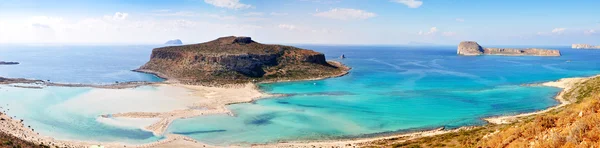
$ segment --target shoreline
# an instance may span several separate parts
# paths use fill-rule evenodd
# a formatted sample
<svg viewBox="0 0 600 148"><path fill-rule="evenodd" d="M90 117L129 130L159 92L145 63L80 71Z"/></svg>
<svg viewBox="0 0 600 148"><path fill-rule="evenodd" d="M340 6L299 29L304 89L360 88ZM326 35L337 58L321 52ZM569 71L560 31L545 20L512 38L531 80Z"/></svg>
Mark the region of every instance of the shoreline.
<svg viewBox="0 0 600 148"><path fill-rule="evenodd" d="M587 77L582 77L564 78L554 81L547 82L535 84L527 84L527 86L541 86L561 88L561 91L553 98L560 102L559 104L542 110L532 112L522 113L514 115L507 115L488 117L482 119L491 124L509 124L519 120L519 118L524 117L545 113L549 111L563 107L572 103L570 100L566 100L563 95L573 89L574 85L578 83L584 82L586 80L597 77L600 77L600 74L595 76Z"/></svg>

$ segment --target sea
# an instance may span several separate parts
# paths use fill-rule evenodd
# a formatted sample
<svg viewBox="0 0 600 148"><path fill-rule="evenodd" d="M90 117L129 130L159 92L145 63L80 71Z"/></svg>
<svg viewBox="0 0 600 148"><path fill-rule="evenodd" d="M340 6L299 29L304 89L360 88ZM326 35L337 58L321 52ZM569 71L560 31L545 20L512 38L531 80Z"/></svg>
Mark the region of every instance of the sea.
<svg viewBox="0 0 600 148"><path fill-rule="evenodd" d="M235 115L214 115L175 120L166 133L181 134L208 144L225 146L270 143L292 141L323 140L367 137L432 129L443 127L449 129L467 126L487 124L481 118L504 115L510 115L546 109L559 103L554 98L560 88L523 85L557 80L563 78L592 76L600 73L600 50L589 50L571 49L567 46L541 47L561 50L561 57L512 56L456 56L456 46L351 46L329 45L295 45L299 47L324 53L328 60L340 61L352 68L349 74L342 77L321 80L259 84L260 89L269 94L286 94L282 97L268 98L249 103L228 105ZM15 87L10 85L0 85L0 110L19 119L24 119L24 124L33 128L42 135L49 135L58 139L107 142L120 142L134 144L153 142L165 138L134 126L122 126L107 124L98 120L100 114L111 113L112 105L128 98L106 98L105 102L91 103L84 98L96 88L46 87L39 89ZM20 65L0 65L0 77L38 79L62 83L99 84L133 81L145 81L158 82L163 80L153 75L130 71L148 62L152 49L162 45L0 45L0 61L17 61ZM151 86L132 88L136 91L155 91ZM152 108L161 104L146 104L138 108ZM338 59L343 54L346 59Z"/></svg>

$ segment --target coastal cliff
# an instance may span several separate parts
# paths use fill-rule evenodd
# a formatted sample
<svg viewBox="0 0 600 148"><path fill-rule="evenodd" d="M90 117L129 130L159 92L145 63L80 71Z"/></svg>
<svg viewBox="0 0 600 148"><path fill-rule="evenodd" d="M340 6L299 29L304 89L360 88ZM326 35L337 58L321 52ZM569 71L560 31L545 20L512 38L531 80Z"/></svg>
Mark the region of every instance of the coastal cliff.
<svg viewBox="0 0 600 148"><path fill-rule="evenodd" d="M324 54L310 50L302 49L290 46L261 44L254 41L249 37L240 37L228 36L204 43L181 46L174 46L158 48L154 49L151 55L150 61L135 71L153 73L164 78L177 80L184 83L193 84L206 84L211 85L218 84L234 84L254 82L290 81L295 80L314 79L338 76L347 73L348 68L339 63L326 61Z"/></svg>
<svg viewBox="0 0 600 148"><path fill-rule="evenodd" d="M559 56L561 55L559 50L554 50L535 48L527 48L523 49L519 48L485 48L481 46L476 42L472 41L464 41L459 44L459 45L457 49L457 54L460 55L468 56L487 55L495 55L518 56Z"/></svg>
<svg viewBox="0 0 600 148"><path fill-rule="evenodd" d="M587 44L572 44L572 48L575 49L600 49L600 46L595 46Z"/></svg>

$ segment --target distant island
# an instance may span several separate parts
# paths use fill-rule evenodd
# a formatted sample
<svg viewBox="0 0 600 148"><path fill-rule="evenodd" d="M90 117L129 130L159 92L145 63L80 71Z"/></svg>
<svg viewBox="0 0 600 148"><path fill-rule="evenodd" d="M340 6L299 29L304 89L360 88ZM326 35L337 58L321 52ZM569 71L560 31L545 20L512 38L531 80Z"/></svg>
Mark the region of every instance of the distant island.
<svg viewBox="0 0 600 148"><path fill-rule="evenodd" d="M179 39L173 39L175 40L170 40L165 43L165 44L172 45L182 45L183 44L181 40Z"/></svg>
<svg viewBox="0 0 600 148"><path fill-rule="evenodd" d="M572 44L572 48L575 49L600 49L600 45L596 46L591 45L587 44Z"/></svg>
<svg viewBox="0 0 600 148"><path fill-rule="evenodd" d="M468 56L487 55L493 55L516 56L561 56L560 50L555 50L535 48L527 48L523 49L519 48L484 48L476 42L472 41L464 41L459 44L457 51L458 55Z"/></svg>
<svg viewBox="0 0 600 148"><path fill-rule="evenodd" d="M176 80L180 82L189 84L212 85L237 84L252 82L265 82L288 81L312 79L317 79L340 76L346 74L350 69L338 62L326 61L324 54L310 50L298 48L290 46L261 44L254 41L249 37L242 37L228 36L204 43L179 46L172 46L153 49L151 56L150 61L135 71L155 74L160 77Z"/></svg>
<svg viewBox="0 0 600 148"><path fill-rule="evenodd" d="M16 65L21 63L18 62L10 62L0 61L0 65Z"/></svg>

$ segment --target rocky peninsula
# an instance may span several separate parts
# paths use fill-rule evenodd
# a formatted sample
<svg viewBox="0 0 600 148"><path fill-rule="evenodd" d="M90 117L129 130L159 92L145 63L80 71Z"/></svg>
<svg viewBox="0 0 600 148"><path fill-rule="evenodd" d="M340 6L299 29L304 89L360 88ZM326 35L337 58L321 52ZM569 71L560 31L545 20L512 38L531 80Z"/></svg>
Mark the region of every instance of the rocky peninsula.
<svg viewBox="0 0 600 148"><path fill-rule="evenodd" d="M215 40L203 43L180 46L172 46L153 49L149 62L134 71L152 73L167 79L174 79L185 84L208 85L243 84L250 82L264 82L287 81L316 79L340 76L346 74L349 69L340 63L331 61L326 61L324 54L310 50L298 48L290 46L262 44L254 41L249 37L240 37L230 36L228 37L222 37Z"/></svg>
<svg viewBox="0 0 600 148"><path fill-rule="evenodd" d="M485 48L481 46L476 42L472 41L464 41L459 44L457 51L458 55L468 56L489 55L493 55L516 56L561 56L560 50L555 50L535 48Z"/></svg>
<svg viewBox="0 0 600 148"><path fill-rule="evenodd" d="M596 46L587 44L572 44L572 49L600 49L600 45Z"/></svg>

